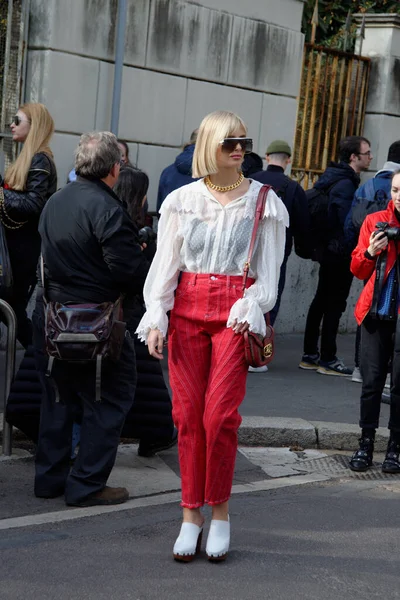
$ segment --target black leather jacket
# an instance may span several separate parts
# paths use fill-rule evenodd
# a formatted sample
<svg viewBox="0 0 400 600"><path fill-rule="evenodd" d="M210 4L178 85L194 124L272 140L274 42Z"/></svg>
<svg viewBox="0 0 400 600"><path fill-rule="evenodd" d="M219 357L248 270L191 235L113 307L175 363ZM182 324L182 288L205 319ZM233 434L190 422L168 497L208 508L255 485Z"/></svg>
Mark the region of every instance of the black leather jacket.
<svg viewBox="0 0 400 600"><path fill-rule="evenodd" d="M100 180L79 177L76 181L67 185L53 195L47 204L40 219L39 230L42 241L42 249L45 265L45 281L46 293L50 300L62 302L97 303L116 300L121 293L134 295L141 294L148 269L148 263L144 256L138 241L137 229L125 208L111 188Z"/></svg>
<svg viewBox="0 0 400 600"><path fill-rule="evenodd" d="M11 219L19 222L24 221L33 222L37 225L41 213L48 198L56 191L57 185L57 178L56 169L53 161L46 153L38 153L34 155L28 174L25 191L16 191L9 189L4 190L5 205L7 213Z"/></svg>
<svg viewBox="0 0 400 600"><path fill-rule="evenodd" d="M46 153L36 153L33 158L30 169L27 176L26 187L25 191L17 191L10 189L4 189L4 200L6 212L9 218L16 222L26 222L23 226L16 229L8 228L6 224L13 226L12 222L3 217L5 224L5 232L10 255L14 278L33 281L35 277L36 266L40 252L40 237L38 231L38 224L41 213L49 197L57 190L57 177L56 168L52 159Z"/></svg>

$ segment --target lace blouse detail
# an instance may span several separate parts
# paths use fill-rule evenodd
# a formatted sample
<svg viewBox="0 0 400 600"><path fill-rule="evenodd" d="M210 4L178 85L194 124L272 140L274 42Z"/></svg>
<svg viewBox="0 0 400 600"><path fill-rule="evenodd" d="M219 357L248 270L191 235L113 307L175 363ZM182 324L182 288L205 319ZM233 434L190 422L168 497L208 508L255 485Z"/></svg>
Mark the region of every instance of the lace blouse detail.
<svg viewBox="0 0 400 600"><path fill-rule="evenodd" d="M144 288L146 311L138 326L137 333L141 341L147 341L149 330L157 328L166 336L168 325L167 312L173 308L175 291L180 271L228 275L242 275L249 248L254 220L257 197L262 184L252 180L245 195L223 206L215 199L202 179L176 190L167 196L161 208L161 217L159 222L157 251L149 271ZM289 223L288 213L283 203L274 192L269 191L263 220L259 227L249 275L257 281L246 290L244 298L237 301L232 307L227 324L231 326L236 318L240 322L248 322L252 331L259 333L265 333L264 314L272 309L276 301L280 267L284 257L285 229Z"/></svg>

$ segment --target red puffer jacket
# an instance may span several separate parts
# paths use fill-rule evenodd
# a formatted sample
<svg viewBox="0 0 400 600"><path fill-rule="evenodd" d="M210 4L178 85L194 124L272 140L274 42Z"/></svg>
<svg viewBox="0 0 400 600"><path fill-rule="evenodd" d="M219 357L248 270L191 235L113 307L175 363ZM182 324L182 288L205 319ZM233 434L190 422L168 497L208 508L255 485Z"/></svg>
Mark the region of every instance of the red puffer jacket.
<svg viewBox="0 0 400 600"><path fill-rule="evenodd" d="M366 257L365 253L369 246L370 237L372 232L376 230L375 225L379 222L387 222L393 227L400 227L400 223L397 219L394 211L395 207L391 199L386 210L371 214L366 217L360 231L358 243L352 254L351 267L352 273L358 278L362 280L367 280L366 284L360 295L355 308L355 317L359 326L370 310L372 305L376 275L376 256L372 259ZM386 281L389 273L395 265L399 250L398 242L390 241L387 248L387 258L384 276L384 282Z"/></svg>

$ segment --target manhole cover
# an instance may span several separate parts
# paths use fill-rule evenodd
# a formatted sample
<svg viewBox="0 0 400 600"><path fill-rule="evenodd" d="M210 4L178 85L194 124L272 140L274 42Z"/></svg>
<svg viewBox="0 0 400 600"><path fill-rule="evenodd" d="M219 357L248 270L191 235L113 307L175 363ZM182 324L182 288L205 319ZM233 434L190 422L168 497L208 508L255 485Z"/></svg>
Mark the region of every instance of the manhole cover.
<svg viewBox="0 0 400 600"><path fill-rule="evenodd" d="M358 473L350 470L348 465L350 456L338 454L316 459L305 460L301 465L296 465L296 470L324 474L331 476L362 479L365 480L372 480L393 479L397 475L382 473L380 463L373 463L373 466L366 472L362 473Z"/></svg>

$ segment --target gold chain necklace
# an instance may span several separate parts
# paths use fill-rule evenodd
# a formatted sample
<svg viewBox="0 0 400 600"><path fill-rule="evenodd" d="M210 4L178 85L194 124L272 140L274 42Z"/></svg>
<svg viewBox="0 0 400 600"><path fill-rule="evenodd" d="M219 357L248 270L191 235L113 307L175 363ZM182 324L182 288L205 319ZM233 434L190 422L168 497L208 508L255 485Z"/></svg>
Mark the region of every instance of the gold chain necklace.
<svg viewBox="0 0 400 600"><path fill-rule="evenodd" d="M236 189L240 186L244 179L244 176L242 172L241 172L239 177L237 181L233 184L228 186L220 186L212 183L208 175L205 177L204 181L207 187L215 191L225 193L223 192L228 192Z"/></svg>

